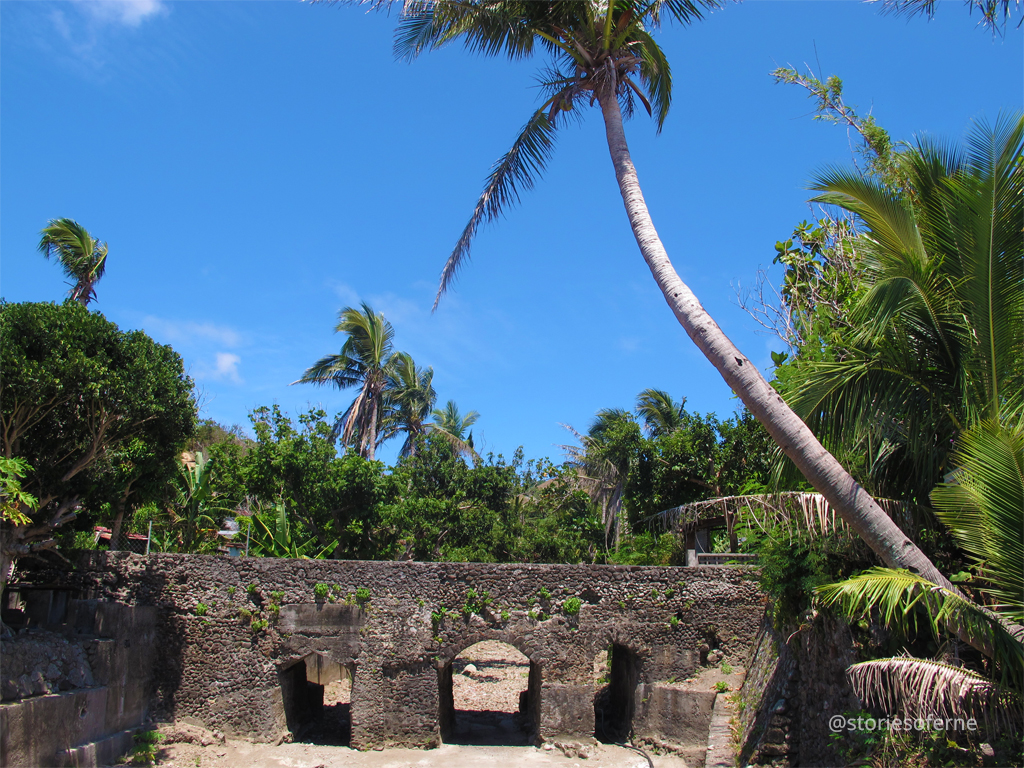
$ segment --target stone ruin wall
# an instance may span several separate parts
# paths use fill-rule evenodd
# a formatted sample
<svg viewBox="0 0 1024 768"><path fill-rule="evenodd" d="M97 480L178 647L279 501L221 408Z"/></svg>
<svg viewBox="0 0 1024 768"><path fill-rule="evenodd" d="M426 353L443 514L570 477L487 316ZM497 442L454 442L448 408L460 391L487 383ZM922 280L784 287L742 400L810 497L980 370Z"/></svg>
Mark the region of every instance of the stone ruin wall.
<svg viewBox="0 0 1024 768"><path fill-rule="evenodd" d="M672 740L686 737L687 711L706 708L688 700L674 683L692 674L710 649L741 665L747 658L764 611L765 600L750 570L718 567L650 567L292 560L181 555L136 556L124 553L95 553L85 556L71 577L81 596L157 608L156 661L152 679L152 714L258 740L279 739L301 714L305 665L297 663L313 654L348 670L352 677L352 747L435 746L443 737L450 706L451 661L460 651L481 640L499 640L517 648L531 660L528 706L538 741L564 735L584 737L594 735L594 658L614 644L631 661L626 680L636 735ZM461 612L471 590L489 595L490 604L466 618ZM573 597L582 601L578 616L567 615L563 603ZM364 606L355 601L360 588L370 593ZM329 586L323 600L314 593L317 583ZM438 625L431 618L443 609L451 613Z"/></svg>

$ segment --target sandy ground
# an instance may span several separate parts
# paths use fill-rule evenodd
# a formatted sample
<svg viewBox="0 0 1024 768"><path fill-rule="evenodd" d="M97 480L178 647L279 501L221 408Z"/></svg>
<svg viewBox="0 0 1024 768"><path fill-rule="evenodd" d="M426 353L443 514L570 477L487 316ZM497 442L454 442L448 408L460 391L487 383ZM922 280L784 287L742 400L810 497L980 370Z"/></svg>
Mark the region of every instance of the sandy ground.
<svg viewBox="0 0 1024 768"><path fill-rule="evenodd" d="M683 759L676 755L650 755L650 764L646 755L624 747L587 740L570 744L546 744L541 748L527 745L518 710L519 693L527 688L529 665L527 658L509 646L494 642L483 642L468 649L453 662L453 689L457 717L451 742L433 750L395 749L362 752L347 748L349 687L348 681L325 686L325 716L296 735L295 742L272 745L222 738L199 729L166 724L159 729L165 736L159 747L157 765L179 768L331 768L337 765L358 768L471 768L475 766L500 766L504 768L529 768L547 766L605 768L687 768ZM709 668L696 679L679 684L711 688L722 679L734 689L742 679L741 669L728 676ZM600 680L607 671L605 658L595 658L595 679Z"/></svg>

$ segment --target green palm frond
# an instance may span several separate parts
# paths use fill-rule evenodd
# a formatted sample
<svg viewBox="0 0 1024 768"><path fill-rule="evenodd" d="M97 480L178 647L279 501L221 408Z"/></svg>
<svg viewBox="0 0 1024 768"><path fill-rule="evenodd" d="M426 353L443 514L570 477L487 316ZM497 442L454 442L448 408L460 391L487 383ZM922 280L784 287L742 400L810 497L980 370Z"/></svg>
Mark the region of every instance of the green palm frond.
<svg viewBox="0 0 1024 768"><path fill-rule="evenodd" d="M948 527L959 544L974 562L980 578L979 589L997 601L997 609L1017 624L1024 624L1024 427L1013 428L989 422L962 434L951 462L957 469L951 482L937 487L931 494L937 517Z"/></svg>
<svg viewBox="0 0 1024 768"><path fill-rule="evenodd" d="M1022 5L1021 0L964 0L964 4L969 8L970 12L979 11L982 19L982 24L989 27L994 34L1004 31L1007 24L1011 21L1014 9L1020 12ZM923 15L930 19L934 17L937 0L881 0L883 7L883 12L898 15L912 16ZM1023 23L1019 21L1018 28Z"/></svg>
<svg viewBox="0 0 1024 768"><path fill-rule="evenodd" d="M425 51L441 47L458 38L462 38L468 50L490 56L504 55L514 60L528 56L532 53L536 38L535 27L544 23L546 15L545 3L523 2L519 3L478 1L454 2L436 2L432 0L413 0L405 2L395 33L394 50L396 57L406 60L412 60Z"/></svg>
<svg viewBox="0 0 1024 768"><path fill-rule="evenodd" d="M879 244L880 248L914 258L921 262L928 260L912 210L889 190L873 180L842 168L832 167L820 172L810 184L810 190L822 192L811 201L841 207L855 214L863 220L869 231L871 239Z"/></svg>
<svg viewBox="0 0 1024 768"><path fill-rule="evenodd" d="M1004 682L1015 690L1021 690L1024 673L1024 647L998 616L965 598L908 571L884 568L873 568L844 581L819 587L814 591L824 605L835 607L847 616L855 617L868 616L875 611L886 625L908 634L917 631L921 623L925 623L936 637L941 637L942 627L955 627L961 637L980 646L1002 672Z"/></svg>
<svg viewBox="0 0 1024 768"><path fill-rule="evenodd" d="M897 657L858 663L848 668L847 675L858 698L867 706L876 706L883 710L909 719L932 718L951 720L972 718L992 729L1017 728L1024 716L1019 693L1009 690L974 672L935 661L906 657Z"/></svg>
<svg viewBox="0 0 1024 768"><path fill-rule="evenodd" d="M906 186L896 188L840 170L830 169L815 180L816 200L840 206L856 215L862 233L854 242L863 271L863 291L854 297L848 316L859 329L833 345L834 360L800 360L787 386L787 399L830 449L872 456L867 482L877 492L894 495L900 476L920 478L920 487L904 490L921 496L932 488L945 471L955 436L982 419L1020 420L1024 415L1024 245L1021 235L1024 204L1024 116L1001 116L994 125L977 122L960 145L923 139L897 157Z"/></svg>
<svg viewBox="0 0 1024 768"><path fill-rule="evenodd" d="M442 270L437 294L433 307L435 311L441 298L465 261L469 258L470 246L481 224L497 219L508 206L518 202L521 189L531 189L545 169L554 147L556 125L548 116L546 105L534 113L522 130L511 148L497 163L489 176L483 192L478 200L470 220Z"/></svg>
<svg viewBox="0 0 1024 768"><path fill-rule="evenodd" d="M475 459L479 456L474 449L471 427L479 419L479 412L471 411L463 415L454 400L448 400L444 408L432 410L433 423L429 427L430 434L435 434L448 442L457 452L471 456Z"/></svg>
<svg viewBox="0 0 1024 768"><path fill-rule="evenodd" d="M662 130L670 108L672 83L670 65L663 51L645 30L637 29L634 32L637 40L641 62L639 70L639 75L644 87L650 95L650 105L649 110L656 121L658 133Z"/></svg>
<svg viewBox="0 0 1024 768"><path fill-rule="evenodd" d="M649 434L653 438L669 434L683 426L685 415L685 397L682 402L675 402L669 393L662 390L646 389L639 394L637 400L636 413L642 419L648 430Z"/></svg>

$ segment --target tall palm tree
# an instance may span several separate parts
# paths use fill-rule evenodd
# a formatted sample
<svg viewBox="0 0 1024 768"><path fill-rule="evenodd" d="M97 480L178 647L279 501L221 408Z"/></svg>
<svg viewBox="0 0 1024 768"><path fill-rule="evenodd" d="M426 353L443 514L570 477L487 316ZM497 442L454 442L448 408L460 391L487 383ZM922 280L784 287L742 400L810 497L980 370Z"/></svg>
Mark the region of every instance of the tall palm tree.
<svg viewBox="0 0 1024 768"><path fill-rule="evenodd" d="M610 408L599 410L585 435L568 425L564 425L576 438L579 445L561 445L567 456L567 464L576 470L576 482L602 510L602 520L605 532L605 547L618 549L625 526L622 511L624 488L631 468L635 463L641 432L632 413L623 409Z"/></svg>
<svg viewBox="0 0 1024 768"><path fill-rule="evenodd" d="M455 401L449 399L444 408L432 410L433 424L428 426L431 433L440 435L446 440L458 451L476 457L471 427L479 419L479 412L471 411L464 415L461 414Z"/></svg>
<svg viewBox="0 0 1024 768"><path fill-rule="evenodd" d="M354 446L360 455L373 461L387 386L394 376L400 358L393 350L394 329L382 314L376 312L364 301L360 311L349 306L341 310L335 331L348 336L339 354L325 356L308 369L296 383L311 383L319 385L333 385L341 389L359 387L358 394L333 429L345 446Z"/></svg>
<svg viewBox="0 0 1024 768"><path fill-rule="evenodd" d="M917 494L924 497L946 472L948 457L957 436L981 421L1020 420L1024 415L1024 252L1020 232L1024 211L1024 116L1000 119L994 126L975 124L962 147L923 140L897 158L907 188L899 189L845 170L831 169L816 180L817 201L839 206L858 217L863 231L856 243L863 268L864 292L850 313L853 327L858 329L836 360L797 364L799 386L787 398L829 447L881 445L871 468L874 483L890 494L912 488L909 478L918 478Z"/></svg>
<svg viewBox="0 0 1024 768"><path fill-rule="evenodd" d="M419 368L409 354L401 352L396 354L396 363L387 391L385 414L382 420L382 436L377 438L379 443L401 432L407 436L400 451L400 456L409 456L415 454L417 439L427 433L431 426L428 421L434 409L437 395L432 383L434 372L432 367Z"/></svg>
<svg viewBox="0 0 1024 768"><path fill-rule="evenodd" d="M50 220L47 225L41 232L41 238L38 249L46 258L55 257L60 264L66 276L74 281L68 296L85 306L96 297L94 286L104 274L108 249L107 243L95 240L83 226L68 218Z"/></svg>
<svg viewBox="0 0 1024 768"><path fill-rule="evenodd" d="M552 65L542 78L546 100L527 122L510 150L496 163L466 227L441 273L438 301L468 257L470 244L481 223L496 219L543 172L554 145L556 127L590 103L600 107L615 176L637 244L667 303L688 335L812 485L888 565L915 570L936 583L952 587L948 581L824 447L745 356L732 343L677 274L659 238L643 196L624 134L623 113L628 116L639 101L661 128L671 104L671 75L667 58L650 33L666 21L692 22L700 19L704 9L719 7L717 0L527 0L521 3L508 0L407 0L400 17L395 39L396 54L410 59L460 38L470 50L491 55L504 55L513 60L531 55L536 47L551 55Z"/></svg>
<svg viewBox="0 0 1024 768"><path fill-rule="evenodd" d="M685 398L680 402L676 403L666 391L654 389L647 389L638 394L636 412L643 421L651 438L655 438L672 433L683 426L685 415Z"/></svg>

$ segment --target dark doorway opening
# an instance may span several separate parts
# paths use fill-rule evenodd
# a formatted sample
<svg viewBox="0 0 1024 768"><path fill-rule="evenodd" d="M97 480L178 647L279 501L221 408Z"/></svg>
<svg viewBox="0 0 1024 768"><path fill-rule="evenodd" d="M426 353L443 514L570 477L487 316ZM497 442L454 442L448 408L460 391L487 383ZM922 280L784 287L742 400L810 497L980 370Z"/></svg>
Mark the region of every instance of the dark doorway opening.
<svg viewBox="0 0 1024 768"><path fill-rule="evenodd" d="M636 654L625 646L613 643L607 650L599 654L595 662L596 681L594 702L595 722L595 738L604 743L621 743L629 740L632 729L635 706L635 694L639 678L639 660Z"/></svg>
<svg viewBox="0 0 1024 768"><path fill-rule="evenodd" d="M496 641L483 641L467 648L439 671L440 724L442 741L449 744L498 746L517 746L533 744L539 731L541 673L539 666L510 645Z"/></svg>
<svg viewBox="0 0 1024 768"><path fill-rule="evenodd" d="M296 742L333 746L349 746L351 739L351 708L352 666L332 661L317 654L311 654L279 672L281 682L287 726Z"/></svg>

